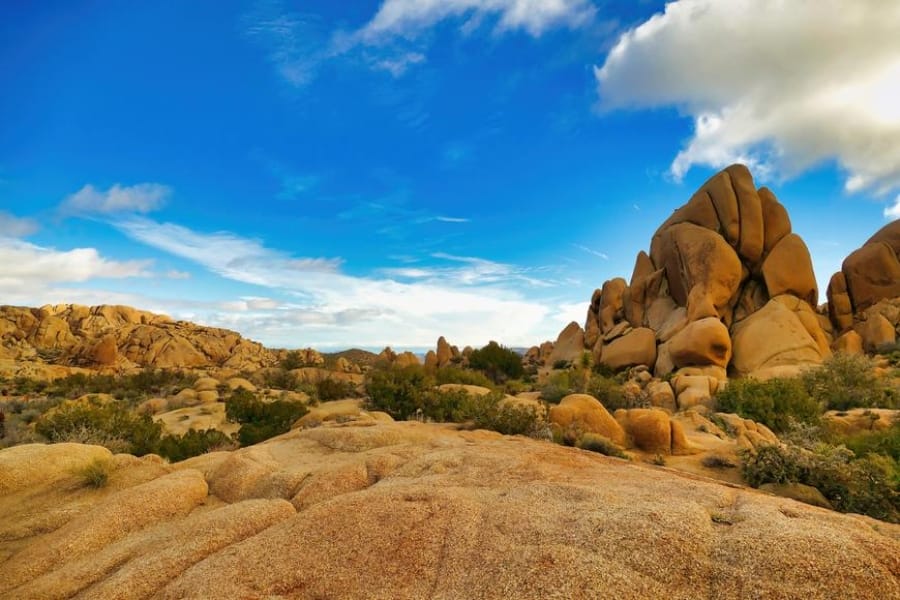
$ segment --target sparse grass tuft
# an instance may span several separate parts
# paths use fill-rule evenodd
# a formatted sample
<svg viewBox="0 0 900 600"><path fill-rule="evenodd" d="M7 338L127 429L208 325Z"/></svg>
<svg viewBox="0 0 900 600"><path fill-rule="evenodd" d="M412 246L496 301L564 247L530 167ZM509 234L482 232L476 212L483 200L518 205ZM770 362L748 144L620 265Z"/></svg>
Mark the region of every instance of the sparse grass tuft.
<svg viewBox="0 0 900 600"><path fill-rule="evenodd" d="M87 465L77 470L76 473L82 480L84 486L99 489L107 485L112 468L111 462L107 459L101 459L97 458Z"/></svg>

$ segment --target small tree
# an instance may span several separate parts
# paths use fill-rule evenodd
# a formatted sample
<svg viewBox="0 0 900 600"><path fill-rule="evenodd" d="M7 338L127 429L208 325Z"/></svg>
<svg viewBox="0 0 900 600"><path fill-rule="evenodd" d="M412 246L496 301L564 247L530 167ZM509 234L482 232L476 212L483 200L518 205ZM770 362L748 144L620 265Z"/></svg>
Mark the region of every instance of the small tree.
<svg viewBox="0 0 900 600"><path fill-rule="evenodd" d="M499 344L492 340L485 347L473 351L469 358L469 364L471 368L482 371L492 380L496 383L502 383L508 379L515 379L521 377L524 372L521 356L514 351Z"/></svg>

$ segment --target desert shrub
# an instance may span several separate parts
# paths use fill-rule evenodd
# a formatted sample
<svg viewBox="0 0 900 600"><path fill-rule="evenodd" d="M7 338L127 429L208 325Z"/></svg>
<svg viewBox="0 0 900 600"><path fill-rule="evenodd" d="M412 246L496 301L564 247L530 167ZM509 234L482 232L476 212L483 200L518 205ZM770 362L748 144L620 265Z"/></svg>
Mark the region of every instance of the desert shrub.
<svg viewBox="0 0 900 600"><path fill-rule="evenodd" d="M704 467L714 469L721 469L734 468L738 465L729 458L725 456L716 454L709 454L702 459L701 463Z"/></svg>
<svg viewBox="0 0 900 600"><path fill-rule="evenodd" d="M113 375L77 373L49 382L44 390L47 395L64 398L75 398L88 394L109 394L119 400L123 400L131 404L136 404L150 396L165 396L174 394L183 389L192 386L197 379L196 375L175 370L146 368L127 375Z"/></svg>
<svg viewBox="0 0 900 600"><path fill-rule="evenodd" d="M818 421L821 414L821 404L809 394L802 380L798 378L776 378L765 381L760 381L747 378L731 381L727 387L716 394L716 400L719 412L735 413L743 417L762 423L777 432L781 432L789 430L793 422L814 423Z"/></svg>
<svg viewBox="0 0 900 600"><path fill-rule="evenodd" d="M560 370L567 369L572 366L572 362L568 360L562 359L555 361L551 367L555 370Z"/></svg>
<svg viewBox="0 0 900 600"><path fill-rule="evenodd" d="M70 441L103 445L113 451L126 452L140 456L155 451L160 438L162 427L148 416L132 414L126 406L118 402L104 402L95 397L88 397L85 401L63 403L40 416L35 423L35 431L52 442Z"/></svg>
<svg viewBox="0 0 900 600"><path fill-rule="evenodd" d="M561 371L550 374L545 383L541 388L541 398L546 401L554 404L558 404L562 398L574 392L571 382L570 373L567 371Z"/></svg>
<svg viewBox="0 0 900 600"><path fill-rule="evenodd" d="M77 470L75 474L80 477L84 485L90 487L97 489L104 487L107 485L112 469L112 463L107 459L103 459L97 458L87 465Z"/></svg>
<svg viewBox="0 0 900 600"><path fill-rule="evenodd" d="M875 374L873 361L866 356L837 353L825 361L822 366L807 371L802 377L810 395L822 402L831 410L847 410L852 408L881 406L891 408L895 403L881 379Z"/></svg>
<svg viewBox="0 0 900 600"><path fill-rule="evenodd" d="M532 437L541 437L544 429L543 420L536 407L500 402L502 397L498 394L482 396L477 403L477 410L473 411L472 419L475 426L479 428L495 431L505 435L524 435Z"/></svg>
<svg viewBox="0 0 900 600"><path fill-rule="evenodd" d="M891 428L881 431L862 432L842 438L841 442L857 456L861 457L873 454L880 454L891 458L895 461L900 462L900 422L895 422Z"/></svg>
<svg viewBox="0 0 900 600"><path fill-rule="evenodd" d="M608 456L626 459L630 458L616 444L604 436L598 434L586 433L581 436L575 445L579 448L595 452Z"/></svg>
<svg viewBox="0 0 900 600"><path fill-rule="evenodd" d="M305 365L301 352L297 350L287 351L285 356L281 361L279 366L282 370L287 371L303 367Z"/></svg>
<svg viewBox="0 0 900 600"><path fill-rule="evenodd" d="M746 480L754 487L767 483L800 483L816 487L840 512L854 512L893 522L900 522L900 476L897 462L889 457L877 454L856 458L853 453L845 447L823 444L811 451L794 446L764 446L754 451L742 451L742 472Z"/></svg>
<svg viewBox="0 0 900 600"><path fill-rule="evenodd" d="M342 399L357 396L356 387L353 383L330 378L326 378L319 381L315 384L316 396L320 401L324 402Z"/></svg>
<svg viewBox="0 0 900 600"><path fill-rule="evenodd" d="M515 380L508 380L504 385L504 389L505 393L514 396L520 393L533 391L533 385L522 380L517 379Z"/></svg>
<svg viewBox="0 0 900 600"><path fill-rule="evenodd" d="M509 379L515 379L521 377L524 372L522 358L518 353L491 340L485 347L473 351L469 357L469 364L471 368L484 372L486 376L496 383L501 383Z"/></svg>
<svg viewBox="0 0 900 600"><path fill-rule="evenodd" d="M181 436L173 435L163 436L159 442L158 453L172 462L177 462L215 450L225 448L231 445L232 441L228 435L216 429L196 430L192 428Z"/></svg>
<svg viewBox="0 0 900 600"><path fill-rule="evenodd" d="M603 404L605 408L611 412L620 408L635 408L625 394L622 385L612 378L599 374L595 374L591 376L585 392L598 399Z"/></svg>
<svg viewBox="0 0 900 600"><path fill-rule="evenodd" d="M422 408L422 395L428 390L434 387L435 383L434 377L428 374L422 366L411 365L403 368L389 368L372 370L366 375L365 388L369 398L369 403L373 409L386 412L396 419L402 420L414 416L417 410Z"/></svg>
<svg viewBox="0 0 900 600"><path fill-rule="evenodd" d="M437 369L434 374L436 385L451 384L473 385L485 387L492 389L494 385L492 381L486 377L484 373L452 366Z"/></svg>
<svg viewBox="0 0 900 600"><path fill-rule="evenodd" d="M236 437L242 446L252 445L288 431L294 422L308 412L307 408L302 404L295 402L280 400L276 400L272 402L263 402L252 393L240 387L233 392L231 396L226 402L226 415L228 420L242 424Z"/></svg>

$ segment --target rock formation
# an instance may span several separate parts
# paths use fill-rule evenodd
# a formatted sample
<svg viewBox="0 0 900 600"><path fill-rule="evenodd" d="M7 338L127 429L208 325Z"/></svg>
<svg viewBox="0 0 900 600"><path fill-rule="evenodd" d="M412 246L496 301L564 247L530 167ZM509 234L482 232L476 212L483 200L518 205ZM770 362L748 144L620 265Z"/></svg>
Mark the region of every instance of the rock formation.
<svg viewBox="0 0 900 600"><path fill-rule="evenodd" d="M95 447L26 445L0 451L0 599L41 598L589 598L786 598L858 600L900 598L900 527L860 516L835 513L750 489L543 442L482 431L456 431L441 425L378 422L340 423L338 419L310 429L298 429L258 445L232 452L212 452L171 466L152 456L139 459ZM109 484L99 490L84 488L73 471L99 458L110 462ZM664 427L642 439L649 446L666 443Z"/></svg>
<svg viewBox="0 0 900 600"><path fill-rule="evenodd" d="M651 241L649 253L639 252L630 281L619 278L609 280L593 293L584 329L585 348L591 351L595 361L617 370L645 364L659 377L669 375L706 376L724 380L728 373L763 377L794 372L805 366L818 364L831 353L828 320L816 312L818 291L807 247L799 236L793 233L787 212L768 188L756 188L748 168L735 164L712 177L659 227Z"/></svg>
<svg viewBox="0 0 900 600"><path fill-rule="evenodd" d="M837 343L855 350L859 346L867 352L874 352L883 347L895 344L900 323L900 220L896 220L881 229L860 248L850 254L843 262L841 271L832 276L827 291L829 315L837 337ZM861 338L857 343L856 336Z"/></svg>
<svg viewBox="0 0 900 600"><path fill-rule="evenodd" d="M253 370L277 363L276 354L257 343L245 339L233 331L202 326L123 306L102 306L54 305L34 309L0 305L0 358L21 361L39 361L69 366L129 368L140 367L175 368L196 368L219 367L237 370Z"/></svg>

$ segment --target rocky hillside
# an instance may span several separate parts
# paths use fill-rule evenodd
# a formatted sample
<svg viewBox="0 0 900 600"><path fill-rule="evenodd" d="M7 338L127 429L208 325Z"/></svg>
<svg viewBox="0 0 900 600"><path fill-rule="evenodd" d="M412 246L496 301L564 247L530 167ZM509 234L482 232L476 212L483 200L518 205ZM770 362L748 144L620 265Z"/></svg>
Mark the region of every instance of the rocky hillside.
<svg viewBox="0 0 900 600"><path fill-rule="evenodd" d="M77 367L129 369L134 367L187 368L222 367L237 370L254 370L274 364L278 356L260 344L245 339L233 331L201 326L124 306L100 306L56 305L37 308L0 306L0 358Z"/></svg>
<svg viewBox="0 0 900 600"><path fill-rule="evenodd" d="M250 448L205 455L171 466L154 457L111 456L103 447L72 445L24 445L0 452L0 598L391 598L735 598L876 599L900 597L900 527L857 516L844 515L656 466L635 464L549 443L479 431L465 432L441 425L367 422L299 429ZM98 459L109 464L109 482L96 490L72 473Z"/></svg>

